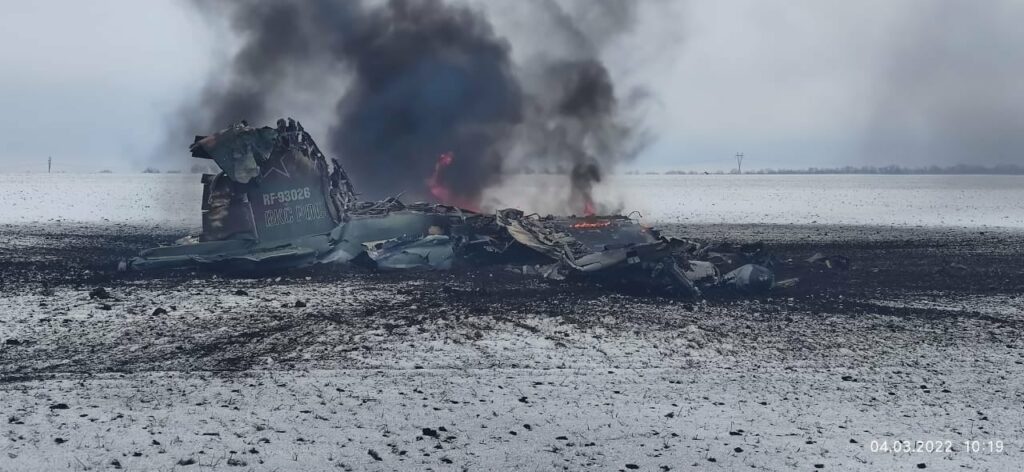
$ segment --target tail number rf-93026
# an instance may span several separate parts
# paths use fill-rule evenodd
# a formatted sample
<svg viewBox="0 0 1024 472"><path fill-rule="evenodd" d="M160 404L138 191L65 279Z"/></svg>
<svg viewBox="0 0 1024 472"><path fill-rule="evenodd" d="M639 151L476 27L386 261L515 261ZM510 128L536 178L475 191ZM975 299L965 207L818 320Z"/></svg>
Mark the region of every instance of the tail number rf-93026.
<svg viewBox="0 0 1024 472"><path fill-rule="evenodd" d="M281 203L287 203L311 198L311 190L309 187L305 187L262 194L264 206L269 206Z"/></svg>

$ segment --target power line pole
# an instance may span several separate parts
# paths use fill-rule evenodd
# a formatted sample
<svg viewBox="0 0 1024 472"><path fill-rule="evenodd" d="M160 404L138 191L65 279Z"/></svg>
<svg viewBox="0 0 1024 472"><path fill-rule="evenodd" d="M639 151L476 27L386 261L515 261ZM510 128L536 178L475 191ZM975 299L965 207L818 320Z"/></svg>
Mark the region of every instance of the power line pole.
<svg viewBox="0 0 1024 472"><path fill-rule="evenodd" d="M737 172L738 174L742 174L742 162L744 158L744 154L742 153L736 153L735 157L737 161Z"/></svg>
<svg viewBox="0 0 1024 472"><path fill-rule="evenodd" d="M48 173L51 173L52 171L52 156L48 156Z"/></svg>

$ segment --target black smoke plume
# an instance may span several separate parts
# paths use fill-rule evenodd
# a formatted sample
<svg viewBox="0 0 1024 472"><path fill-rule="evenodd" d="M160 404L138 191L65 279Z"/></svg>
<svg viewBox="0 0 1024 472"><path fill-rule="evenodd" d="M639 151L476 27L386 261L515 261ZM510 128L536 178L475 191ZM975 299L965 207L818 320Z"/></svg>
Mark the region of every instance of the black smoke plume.
<svg viewBox="0 0 1024 472"><path fill-rule="evenodd" d="M306 120L306 129L317 129L306 117L329 117L327 139L317 136L350 173L360 193L373 199L404 192L412 198L448 199L458 203L479 201L482 191L499 182L513 161L569 172L580 165L608 167L634 156L635 127L623 121L611 76L599 56L601 40L626 27L615 22L575 22L571 13L553 0L530 3L538 15L559 14L545 25L561 52L517 65L513 59L514 42L498 35L482 9L440 0L392 0L385 2L346 0L248 0L228 3L195 3L203 14L226 18L242 45L227 64L213 72L199 103L186 109L186 125L201 135L244 119L255 124L270 123L281 114ZM605 8L629 24L633 2L606 0L576 4L579 9ZM435 185L445 187L440 197Z"/></svg>

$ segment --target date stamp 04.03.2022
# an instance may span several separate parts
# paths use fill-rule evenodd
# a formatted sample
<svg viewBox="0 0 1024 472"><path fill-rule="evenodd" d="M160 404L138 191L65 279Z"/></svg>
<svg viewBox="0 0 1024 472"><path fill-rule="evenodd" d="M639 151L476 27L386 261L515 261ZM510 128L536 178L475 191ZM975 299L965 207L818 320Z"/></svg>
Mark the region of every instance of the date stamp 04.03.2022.
<svg viewBox="0 0 1024 472"><path fill-rule="evenodd" d="M1003 440L985 439L983 440L873 440L869 442L868 447L871 452L878 453L892 453L896 454L911 453L959 453L984 454L1001 454L1007 450Z"/></svg>

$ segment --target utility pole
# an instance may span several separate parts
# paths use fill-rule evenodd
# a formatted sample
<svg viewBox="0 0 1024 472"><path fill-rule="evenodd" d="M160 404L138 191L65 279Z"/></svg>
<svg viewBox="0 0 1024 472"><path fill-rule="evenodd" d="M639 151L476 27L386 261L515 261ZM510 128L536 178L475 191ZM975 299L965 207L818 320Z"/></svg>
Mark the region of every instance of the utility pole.
<svg viewBox="0 0 1024 472"><path fill-rule="evenodd" d="M52 171L52 156L48 156L48 173L51 173Z"/></svg>
<svg viewBox="0 0 1024 472"><path fill-rule="evenodd" d="M738 174L742 174L742 162L744 158L744 154L742 153L737 153L735 156L737 163L737 172Z"/></svg>

